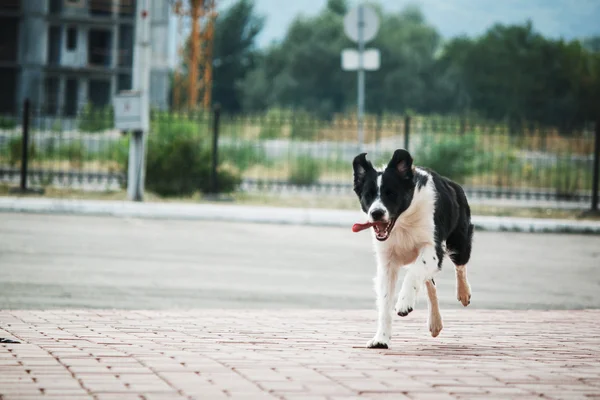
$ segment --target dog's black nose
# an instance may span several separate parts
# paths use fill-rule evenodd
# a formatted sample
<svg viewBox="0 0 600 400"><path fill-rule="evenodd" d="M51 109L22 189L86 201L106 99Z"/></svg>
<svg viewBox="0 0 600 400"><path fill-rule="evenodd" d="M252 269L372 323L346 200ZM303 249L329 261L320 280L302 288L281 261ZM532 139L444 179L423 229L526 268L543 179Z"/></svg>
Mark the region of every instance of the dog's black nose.
<svg viewBox="0 0 600 400"><path fill-rule="evenodd" d="M371 216L373 220L374 221L378 221L382 219L385 213L383 210L380 209L376 209L371 212Z"/></svg>

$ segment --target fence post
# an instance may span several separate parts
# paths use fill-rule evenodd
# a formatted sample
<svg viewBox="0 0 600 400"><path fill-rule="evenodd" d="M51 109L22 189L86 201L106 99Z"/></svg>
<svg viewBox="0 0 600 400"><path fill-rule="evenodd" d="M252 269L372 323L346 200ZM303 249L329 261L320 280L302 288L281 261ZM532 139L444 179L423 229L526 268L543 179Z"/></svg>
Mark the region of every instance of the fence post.
<svg viewBox="0 0 600 400"><path fill-rule="evenodd" d="M219 189L217 167L218 169L218 140L219 136L220 114L220 104L215 104L213 114L213 130L212 153L211 180L211 191L213 194L217 194Z"/></svg>
<svg viewBox="0 0 600 400"><path fill-rule="evenodd" d="M600 166L600 118L596 121L595 128L595 139L593 167L592 198L591 211L594 213L598 212L598 198L599 182L600 178L599 174Z"/></svg>
<svg viewBox="0 0 600 400"><path fill-rule="evenodd" d="M22 119L22 149L21 162L20 189L23 193L27 191L27 184L28 162L29 138L29 131L30 109L30 103L29 99L25 99L24 103Z"/></svg>
<svg viewBox="0 0 600 400"><path fill-rule="evenodd" d="M404 130L404 149L408 151L409 149L410 126L411 120L410 115L406 115L405 117Z"/></svg>

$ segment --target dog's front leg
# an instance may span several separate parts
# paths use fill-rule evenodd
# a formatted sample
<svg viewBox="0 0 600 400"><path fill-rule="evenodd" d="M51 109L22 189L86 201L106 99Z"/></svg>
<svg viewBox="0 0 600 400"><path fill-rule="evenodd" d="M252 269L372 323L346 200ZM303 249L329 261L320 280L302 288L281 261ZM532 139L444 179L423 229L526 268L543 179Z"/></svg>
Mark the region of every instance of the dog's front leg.
<svg viewBox="0 0 600 400"><path fill-rule="evenodd" d="M375 290L377 298L378 320L377 332L373 339L367 342L367 348L388 348L391 337L391 329L393 304L398 271L398 266L393 265L388 256L378 255L377 260L377 274L375 278Z"/></svg>
<svg viewBox="0 0 600 400"><path fill-rule="evenodd" d="M414 263L408 269L401 288L395 310L398 315L404 317L413 311L419 291L423 285L425 281L432 279L439 270L441 264L439 252L437 252L434 246L427 246L421 250L420 255Z"/></svg>

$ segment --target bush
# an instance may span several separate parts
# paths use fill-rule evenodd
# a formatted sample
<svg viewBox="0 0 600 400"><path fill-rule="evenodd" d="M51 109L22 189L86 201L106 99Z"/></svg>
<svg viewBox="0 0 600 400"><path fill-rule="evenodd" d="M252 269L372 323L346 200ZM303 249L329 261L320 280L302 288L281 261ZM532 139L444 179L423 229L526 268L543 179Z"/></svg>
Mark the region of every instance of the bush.
<svg viewBox="0 0 600 400"><path fill-rule="evenodd" d="M59 147L57 151L58 157L62 159L67 159L71 163L77 165L81 165L83 161L84 157L84 148L83 143L79 140L71 141L64 145Z"/></svg>
<svg viewBox="0 0 600 400"><path fill-rule="evenodd" d="M309 156L300 156L291 162L291 168L289 177L289 181L291 184L302 185L310 185L318 182L321 172L321 166L315 159Z"/></svg>
<svg viewBox="0 0 600 400"><path fill-rule="evenodd" d="M108 148L103 154L107 154L107 159L115 162L119 165L124 166L124 171L126 171L127 167L129 152L129 138L125 136L120 138L115 142L110 144Z"/></svg>
<svg viewBox="0 0 600 400"><path fill-rule="evenodd" d="M459 182L476 173L481 172L486 163L485 162L486 154L481 151L476 135L472 134L466 134L462 135L445 135L440 139L436 141L433 136L425 136L421 147L416 151L414 156L415 164L421 166L429 168L444 176Z"/></svg>
<svg viewBox="0 0 600 400"><path fill-rule="evenodd" d="M209 149L202 146L202 142L196 139L183 137L179 138L174 137L169 140L164 141L157 138L151 138L148 143L148 150L146 174L146 184L148 189L162 196L185 196L193 194L197 191L209 192L211 183L211 155ZM218 172L219 192L229 192L234 191L241 181L240 176L233 171L221 168Z"/></svg>
<svg viewBox="0 0 600 400"><path fill-rule="evenodd" d="M114 128L114 116L112 107L98 108L94 108L88 103L81 111L78 118L78 126L80 131L91 132L99 132Z"/></svg>
<svg viewBox="0 0 600 400"><path fill-rule="evenodd" d="M209 126L208 121L190 118L187 114L174 114L160 113L156 112L152 118L151 135L162 139L163 140L170 140L174 138L180 138L209 137L207 130Z"/></svg>
<svg viewBox="0 0 600 400"><path fill-rule="evenodd" d="M17 125L14 119L2 116L0 116L0 129L14 129Z"/></svg>
<svg viewBox="0 0 600 400"><path fill-rule="evenodd" d="M22 137L13 137L9 142L9 165L14 167L21 162L22 150ZM30 141L29 143L28 154L29 159L34 158L37 153L34 143Z"/></svg>
<svg viewBox="0 0 600 400"><path fill-rule="evenodd" d="M154 112L152 120L152 127L148 142L148 147L146 171L146 184L148 189L162 196L188 196L198 191L209 192L211 188L211 169L212 157L209 144L210 140L208 120L204 119L205 115L198 115L191 118L186 114L177 115ZM222 167L218 169L219 192L233 192L241 182L239 171Z"/></svg>

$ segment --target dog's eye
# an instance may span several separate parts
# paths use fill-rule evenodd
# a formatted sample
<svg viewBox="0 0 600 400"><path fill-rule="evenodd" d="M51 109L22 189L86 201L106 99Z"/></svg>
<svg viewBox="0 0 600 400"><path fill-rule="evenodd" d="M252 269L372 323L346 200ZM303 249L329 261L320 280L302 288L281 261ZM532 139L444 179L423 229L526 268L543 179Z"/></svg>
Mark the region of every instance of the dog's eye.
<svg viewBox="0 0 600 400"><path fill-rule="evenodd" d="M388 189L387 189L385 190L384 191L384 195L387 197L394 197L395 195L395 194L392 190Z"/></svg>

